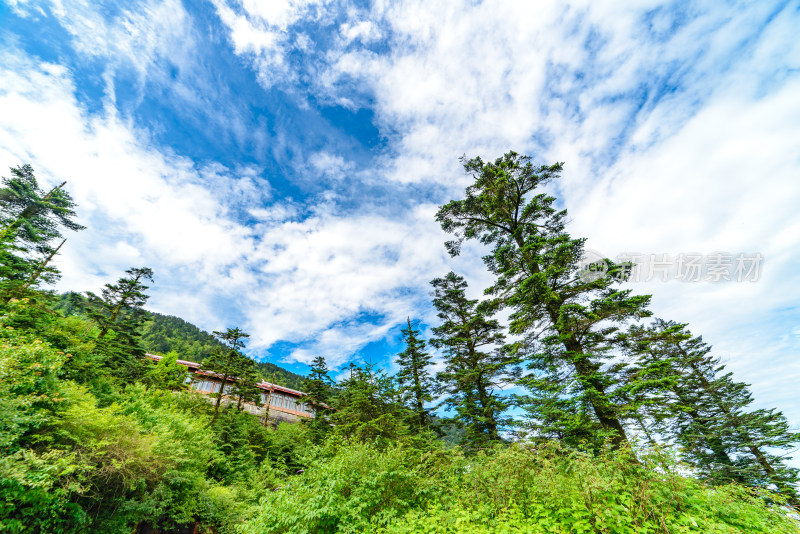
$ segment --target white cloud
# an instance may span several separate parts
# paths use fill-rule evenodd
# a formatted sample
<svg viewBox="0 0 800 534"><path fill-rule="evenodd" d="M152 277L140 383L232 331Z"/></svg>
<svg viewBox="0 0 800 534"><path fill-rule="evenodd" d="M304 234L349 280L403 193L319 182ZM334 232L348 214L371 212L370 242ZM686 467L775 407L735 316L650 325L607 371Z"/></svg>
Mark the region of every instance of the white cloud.
<svg viewBox="0 0 800 534"><path fill-rule="evenodd" d="M104 58L109 60L111 70L126 65L132 66L137 72L142 84L156 61L166 59L177 64L185 62L193 46L193 41L189 17L180 0L153 0L127 8L121 8L115 16L109 17L95 3L84 0L61 0L52 2L52 13L63 27L72 37L74 50L84 55ZM43 13L37 5L37 12Z"/></svg>
<svg viewBox="0 0 800 534"><path fill-rule="evenodd" d="M701 334L723 354L741 378L753 381L758 401L790 409L793 405L792 376L786 372L800 346L796 340L782 340L799 316L792 309L800 297L800 275L795 267L800 248L800 223L796 216L796 206L800 205L800 188L796 187L800 169L800 158L794 154L794 140L800 138L800 80L792 80L769 95L753 99L740 85L736 95L727 94L714 100L673 135L648 150L627 154L583 195L573 191L584 182L571 184L569 195L577 200L570 206L575 234L590 236L589 246L613 257L622 251L661 254L687 252L762 253L765 259L759 282L751 283L706 284L658 283L632 286L638 292L654 293L653 310L665 318L689 322L694 333ZM792 412L793 419L800 419L800 413Z"/></svg>
<svg viewBox="0 0 800 534"><path fill-rule="evenodd" d="M402 220L390 220L378 214L366 214L347 217L325 214L310 217L302 221L288 222L265 228L256 255L263 260L259 270L265 281L259 290L252 293L247 305L252 310L251 321L259 328L252 345L267 346L279 340L312 342L294 354L296 358L310 361L317 351L337 365L346 361L365 343L383 338L389 328L407 316L416 314L422 304L419 291L433 276L446 273L446 258L442 247L443 235L432 223L433 206L421 206ZM365 320L365 314L374 316L371 321Z"/></svg>
<svg viewBox="0 0 800 534"><path fill-rule="evenodd" d="M236 53L251 58L259 75L259 81L266 87L271 87L275 82L295 79L295 74L284 57L287 51L295 47L300 50L307 49L310 45L309 36L301 33L295 34L289 31L290 26L302 18L320 20L323 16L322 8L328 0L272 0L268 2L249 0L213 0L219 18L227 28Z"/></svg>
<svg viewBox="0 0 800 534"><path fill-rule="evenodd" d="M316 176L323 177L329 179L338 180L344 178L346 174L352 172L355 166L352 162L348 162L341 156L325 151L313 153L309 158L309 163Z"/></svg>
<svg viewBox="0 0 800 534"><path fill-rule="evenodd" d="M376 24L368 20L359 20L361 21L347 22L341 25L339 29L340 34L344 38L346 45L356 40L364 44L368 44L377 40L381 37L381 33Z"/></svg>
<svg viewBox="0 0 800 534"><path fill-rule="evenodd" d="M113 279L134 261L160 267L161 276L168 278L170 269L191 264L196 271L192 282L222 284L226 278L219 278L220 270L241 260L253 246L250 231L227 217L227 209L213 193L198 184L209 175L208 169L196 169L191 162L177 156L166 156L149 147L146 137L112 115L103 118L87 116L74 98L74 88L66 70L52 65L39 65L5 55L0 83L0 107L6 111L0 117L0 159L10 164L31 163L42 181L68 180L68 189L76 200L80 219L89 229L70 238L63 259L65 274L62 286L74 289L97 289L97 271L105 273L103 283Z"/></svg>

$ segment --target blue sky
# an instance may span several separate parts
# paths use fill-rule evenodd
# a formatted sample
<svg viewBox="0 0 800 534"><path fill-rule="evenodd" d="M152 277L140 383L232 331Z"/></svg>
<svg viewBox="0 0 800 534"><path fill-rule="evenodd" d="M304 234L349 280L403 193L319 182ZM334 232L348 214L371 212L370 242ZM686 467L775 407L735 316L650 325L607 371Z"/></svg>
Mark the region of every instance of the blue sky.
<svg viewBox="0 0 800 534"><path fill-rule="evenodd" d="M406 316L434 325L428 282L452 269L466 275L476 296L489 282L477 246L469 245L458 259L447 258L442 244L446 237L432 219L438 205L459 196L468 182L457 160L462 154L494 158L511 149L532 155L540 162L566 161L564 176L556 191L571 215L570 229L602 253L761 252L766 258L758 283L639 283L634 290L654 294L653 308L658 316L686 322L713 345L741 380L751 382L760 405L780 407L800 427L800 408L797 404L800 278L796 268L800 244L800 46L794 34L800 22L797 2L722 3L602 2L331 2L323 0L90 2L86 1L30 2L18 0L0 6L0 165L32 164L43 181L67 180L87 230L71 238L59 264L64 274L59 289L96 290L132 266L150 265L156 273L150 309L183 317L208 330L237 325L251 333L250 354L304 373L311 358L322 353L336 367L364 359L390 366Z"/></svg>

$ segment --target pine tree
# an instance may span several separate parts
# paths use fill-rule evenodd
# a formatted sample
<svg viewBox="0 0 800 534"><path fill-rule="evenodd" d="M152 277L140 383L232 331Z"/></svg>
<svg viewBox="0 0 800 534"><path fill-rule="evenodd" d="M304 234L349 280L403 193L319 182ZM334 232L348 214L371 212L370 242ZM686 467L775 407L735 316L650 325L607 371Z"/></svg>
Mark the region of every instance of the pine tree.
<svg viewBox="0 0 800 534"><path fill-rule="evenodd" d="M16 239L29 246L33 246L40 252L48 252L52 250L49 245L52 240L61 238L61 228L77 231L86 228L74 221L76 214L74 210L75 204L70 195L63 190L64 182L45 193L39 187L32 167L26 164L20 167L10 168L13 178L3 178L3 186L0 190L0 243L6 243Z"/></svg>
<svg viewBox="0 0 800 534"><path fill-rule="evenodd" d="M201 370L210 373L221 379L221 385L219 391L212 392L212 396L216 398L213 421L216 421L223 396L231 390L229 383L243 371L243 355L238 351L245 347L245 341L250 335L237 328L228 328L224 331L214 331L213 336L219 340L224 347L213 352L201 365Z"/></svg>
<svg viewBox="0 0 800 534"><path fill-rule="evenodd" d="M61 232L65 229L75 231L85 228L74 221L75 205L70 195L63 190L65 182L46 193L40 189L31 165L25 165L11 169L12 178L3 178L3 186L0 190L0 290L3 300L26 295L28 289L43 281L52 284L61 274L52 266L51 261L65 243ZM61 241L55 248L53 242Z"/></svg>
<svg viewBox="0 0 800 534"><path fill-rule="evenodd" d="M738 482L752 486L774 485L794 507L800 509L800 500L795 485L798 481L798 469L787 466L785 456L777 455L773 451L790 449L800 442L800 434L790 431L787 420L782 413L773 409L750 409L753 399L747 384L735 381L701 337L693 337L686 324L656 319L651 327L632 327L627 337L627 343L638 358L635 367L659 378L657 388L649 389L659 409L651 419L657 422L655 429L673 435L685 459L695 466L703 477L714 483Z"/></svg>
<svg viewBox="0 0 800 534"><path fill-rule="evenodd" d="M442 321L441 325L433 329L435 336L430 344L444 351L446 368L436 375L442 392L446 393L445 404L456 411L460 423L466 427L465 439L472 447L480 447L488 442L500 441L500 429L508 420L502 415L509 405L508 399L497 391L504 383L514 378L513 364L517 361L504 345L505 337L498 322L490 317L493 311L491 302L466 298L467 284L463 277L451 272L443 278L436 278L431 283L434 289L434 304Z"/></svg>
<svg viewBox="0 0 800 534"><path fill-rule="evenodd" d="M119 378L130 380L140 377L144 371L141 360L145 353L139 338L141 326L146 318L146 313L143 307L149 297L145 292L148 288L143 281L153 281L153 272L149 267L126 269L127 277L120 278L115 284L105 284L100 297L88 291L88 315L97 323L100 330L96 342L98 351L106 357L106 366Z"/></svg>
<svg viewBox="0 0 800 534"><path fill-rule="evenodd" d="M405 421L410 419L409 411L402 403L397 385L391 376L374 369L374 365L366 364L360 367L351 363L348 376L338 384L338 393L336 399L336 412L331 415L336 435L349 439L368 442L381 441L385 443L407 435L408 431Z"/></svg>
<svg viewBox="0 0 800 534"><path fill-rule="evenodd" d="M262 380L262 378L255 361L244 355L240 355L239 364L239 369L237 370L236 379L231 388L231 394L237 401L237 410L241 411L244 403L252 403L257 405L261 404L262 389L258 387Z"/></svg>
<svg viewBox="0 0 800 534"><path fill-rule="evenodd" d="M401 329L402 337L407 347L397 355L397 363L399 368L397 379L403 394L406 398L419 429L426 428L429 415L429 410L425 408L425 404L433 400L433 392L435 388L435 383L427 368L431 365L431 357L425 350L425 342L419 337L420 331L414 327L409 317L407 321L407 326Z"/></svg>
<svg viewBox="0 0 800 534"><path fill-rule="evenodd" d="M606 259L603 263L608 276L582 277L580 262L583 255L584 239L572 239L565 229L566 212L555 209L555 198L540 191L543 186L560 176L562 165L534 166L529 157L510 152L492 163L484 163L479 157L466 161L463 168L476 179L467 189L465 199L451 201L440 209L436 217L445 231L456 236L445 245L452 256L458 255L464 239L475 239L493 248L484 261L497 280L487 291L498 298L501 305L512 308L510 332L526 336L520 347L526 349L529 367L534 371L527 385L537 387L542 383L548 384L547 395L572 396L574 405L590 407L587 415L596 421L600 437L608 437L616 448L628 442L623 423L624 407L615 402L613 391L618 383L603 364L610 355L610 338L619 325L648 314L649 296L633 296L614 287L621 267ZM552 424L566 432L574 431L574 413L551 411Z"/></svg>
<svg viewBox="0 0 800 534"><path fill-rule="evenodd" d="M318 443L322 441L330 429L329 408L331 386L333 382L329 375L326 361L323 356L318 356L312 362L309 374L304 383L305 394L304 401L308 403L315 417L305 421L311 431L312 441Z"/></svg>

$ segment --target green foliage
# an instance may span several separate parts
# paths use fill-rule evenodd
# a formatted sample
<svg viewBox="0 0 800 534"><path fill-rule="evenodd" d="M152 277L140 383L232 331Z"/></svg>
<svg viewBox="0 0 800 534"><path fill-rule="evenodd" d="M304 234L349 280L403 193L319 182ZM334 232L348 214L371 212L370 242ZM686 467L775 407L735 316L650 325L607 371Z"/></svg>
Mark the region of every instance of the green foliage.
<svg viewBox="0 0 800 534"><path fill-rule="evenodd" d="M753 400L747 384L735 381L701 337L693 337L686 325L657 319L650 327L632 327L626 335L626 342L637 359L627 372L649 377L648 386L635 389L648 409L644 411L655 431L673 437L681 449L683 457L696 468L702 477L714 483L738 482L755 487L773 484L800 510L800 501L795 485L799 471L785 464L785 455L775 454L781 450L791 449L800 442L800 434L790 431L788 423L782 413L773 409L751 409Z"/></svg>
<svg viewBox="0 0 800 534"><path fill-rule="evenodd" d="M504 446L466 458L457 449L448 451L433 448L421 449L396 446L384 450L362 442L341 446L330 444L311 460L305 472L262 500L258 514L239 529L242 534L393 533L594 533L598 532L622 534L695 532L744 533L797 533L797 524L778 509L767 507L762 500L737 485L710 488L693 480L657 469L666 459L645 457L640 465L632 462L629 453L605 451L598 457L572 451L553 443L534 449L522 446Z"/></svg>
<svg viewBox="0 0 800 534"><path fill-rule="evenodd" d="M432 484L430 467L436 466L437 456L403 448L398 445L382 450L365 443L360 443L339 447L330 441L328 447L312 458L303 474L287 480L285 485L265 497L260 504L257 516L241 528L240 532L257 534L282 533L326 534L340 532L375 532L378 526L385 525L435 496L436 485Z"/></svg>
<svg viewBox="0 0 800 534"><path fill-rule="evenodd" d="M393 378L369 364L359 367L351 364L348 377L339 383L339 393L336 400L336 411L332 416L335 435L341 439L375 443L383 446L408 435L407 421L412 420L415 426L417 421L409 417L409 411L401 401L401 395Z"/></svg>
<svg viewBox="0 0 800 534"><path fill-rule="evenodd" d="M406 326L401 331L406 348L397 355L396 362L399 368L397 378L404 401L414 415L416 427L421 430L426 428L430 415L430 409L424 406L433 400L433 394L436 387L435 382L428 369L431 365L431 355L425 351L425 343L420 337L420 331L413 326L409 316Z"/></svg>
<svg viewBox="0 0 800 534"><path fill-rule="evenodd" d="M241 411L243 403L247 402L257 405L261 405L261 397L263 390L258 387L262 380L255 361L247 357L243 356L238 373L231 389L231 396L237 400L237 409Z"/></svg>
<svg viewBox="0 0 800 534"><path fill-rule="evenodd" d="M323 441L330 428L330 423L329 419L330 409L329 405L333 380L329 376L325 357L319 356L313 360L309 374L303 385L305 393L303 400L308 403L314 414L313 418L304 420L303 423L308 426L312 440L316 443Z"/></svg>
<svg viewBox="0 0 800 534"><path fill-rule="evenodd" d="M6 301L14 297L19 298L27 295L41 281L51 283L58 279L60 273L49 264L63 244L62 229L77 231L85 228L74 221L75 213L73 200L62 188L65 182L46 193L40 189L32 167L28 165L11 168L12 178L2 178L3 186L0 190L0 298ZM52 242L62 240L54 249Z"/></svg>
<svg viewBox="0 0 800 534"><path fill-rule="evenodd" d="M159 354L165 354L171 351L177 352L182 359L199 363L211 356L214 351L222 347L221 343L210 334L200 329L194 325L178 317L164 315L152 312L148 312L147 320L142 328L142 344L148 352Z"/></svg>
<svg viewBox="0 0 800 534"><path fill-rule="evenodd" d="M145 292L148 288L143 282L153 280L153 271L147 267L126 269L127 277L121 277L116 283L104 285L100 296L88 293L88 316L97 323L99 330L96 342L96 348L106 359L105 365L118 380L127 381L141 378L144 372L143 363L144 350L139 340L139 329L145 318L143 307L149 297Z"/></svg>
<svg viewBox="0 0 800 534"><path fill-rule="evenodd" d="M456 423L465 427L464 444L472 448L484 446L488 443L501 440L500 429L508 424L508 418L502 415L510 404L506 397L498 392L504 382L512 382L516 374L511 366L518 361L504 344L505 338L499 323L491 317L495 310L492 302L466 298L467 284L463 277L451 272L443 278L434 279L431 283L434 288L434 305L443 324L433 329L436 337L431 340L431 344L444 350L446 368L437 375L441 390L446 395L444 403L457 412Z"/></svg>
<svg viewBox="0 0 800 534"><path fill-rule="evenodd" d="M221 388L210 395L216 399L215 406L215 418L219 410L223 397L231 393L234 387L232 383L235 377L244 376L252 366L252 361L238 351L245 346L245 341L250 335L237 328L228 328L225 332L215 331L214 336L222 343L223 348L215 352L202 364L201 370L215 374L221 382Z"/></svg>
<svg viewBox="0 0 800 534"><path fill-rule="evenodd" d="M171 390L180 390L187 387L186 381L189 376L186 367L177 363L178 355L176 352L172 351L162 357L153 368L150 369L146 374L143 381L155 388Z"/></svg>
<svg viewBox="0 0 800 534"><path fill-rule="evenodd" d="M25 437L31 432L46 424L50 417L50 408L63 400L58 387L58 374L68 356L26 332L17 330L7 325L8 315L0 317L0 400L0 450L5 454L12 453L24 446Z"/></svg>
<svg viewBox="0 0 800 534"><path fill-rule="evenodd" d="M523 382L534 394L526 405L530 418L530 427L536 436L545 438L584 433L588 422L595 448L607 437L617 446L623 446L628 440L622 422L627 407L613 395L619 381L603 362L613 357L613 336L619 325L648 315L649 296L634 296L615 287L622 267L604 259L608 276L583 276L580 265L585 239L573 239L566 231L566 210L556 210L556 198L541 191L543 187L560 176L562 164L534 166L529 157L510 152L492 162L484 162L480 157L464 161L464 170L475 178L462 200L454 200L441 207L436 216L443 229L456 237L445 244L451 255L459 254L462 240L474 239L493 248L483 259L496 281L487 291L498 299L498 304L510 308L510 333L525 336L518 348L526 357L531 372ZM546 392L545 400L569 398L568 406L541 401L541 390ZM576 421L573 415L578 412L585 415Z"/></svg>
<svg viewBox="0 0 800 534"><path fill-rule="evenodd" d="M10 301L0 320L0 527L0 531L64 533L129 533L135 523L143 521L162 529L200 520L206 527L227 533L246 516L267 488L275 487L285 472L300 470L308 441L301 427L281 425L275 432L260 425L257 418L225 409L219 425L210 426L214 408L198 394L134 384L121 391L109 381L109 400L101 403L93 384L81 385L68 378L83 379L90 369L101 370L104 359L92 357L90 323L84 319L36 312L29 301ZM80 356L58 349L73 347ZM24 323L28 328L10 327Z"/></svg>

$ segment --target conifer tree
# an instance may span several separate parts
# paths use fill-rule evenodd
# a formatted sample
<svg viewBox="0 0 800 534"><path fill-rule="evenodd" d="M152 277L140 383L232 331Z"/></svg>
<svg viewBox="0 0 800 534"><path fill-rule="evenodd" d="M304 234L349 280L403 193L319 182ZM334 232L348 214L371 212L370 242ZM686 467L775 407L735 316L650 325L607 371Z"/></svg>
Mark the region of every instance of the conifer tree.
<svg viewBox="0 0 800 534"><path fill-rule="evenodd" d="M634 367L639 371L644 370L657 377L659 387L649 389L659 411L650 413L652 420L657 421L655 428L667 435L673 435L685 459L694 465L707 480L716 483L738 482L752 486L774 485L794 507L800 509L797 490L798 470L785 464L786 455L777 455L775 451L790 449L800 443L800 434L790 431L787 420L782 413L773 409L750 409L753 399L747 384L735 380L701 337L693 337L686 324L658 319L649 327L632 327L626 341L638 359Z"/></svg>
<svg viewBox="0 0 800 534"><path fill-rule="evenodd" d="M3 178L3 186L0 190L0 243L6 243L16 239L28 246L32 246L40 252L51 252L50 242L61 237L61 228L77 231L86 228L74 221L76 214L74 210L75 204L70 195L63 190L64 182L45 193L40 189L32 167L28 164L10 169L14 178Z"/></svg>
<svg viewBox="0 0 800 534"><path fill-rule="evenodd" d="M241 412L244 402L252 403L257 405L261 404L262 389L258 387L262 380L261 374L258 369L256 362L250 358L244 355L240 355L239 364L239 369L237 370L236 379L231 388L231 395L237 399L237 410Z"/></svg>
<svg viewBox="0 0 800 534"><path fill-rule="evenodd" d="M527 350L528 367L534 370L527 385L538 388L547 384L549 398L572 397L573 404L590 408L584 413L595 421L599 431L597 437L608 437L616 448L628 442L623 423L625 409L614 398L613 391L618 383L603 365L610 353L609 339L621 323L647 315L648 296L635 296L614 286L621 267L608 260L603 262L609 276L587 277L581 275L584 240L571 238L565 228L566 212L555 209L556 199L542 191L543 186L559 177L562 164L534 166L529 157L510 152L492 163L476 158L464 162L464 169L474 177L474 183L467 187L464 199L451 201L440 209L436 217L445 231L456 236L445 245L452 256L458 255L464 239L475 239L493 248L483 261L496 277L495 283L486 291L498 298L500 305L511 308L510 333L526 336L521 346ZM549 403L551 425L566 431L574 431L574 413L558 410L557 405Z"/></svg>
<svg viewBox="0 0 800 534"><path fill-rule="evenodd" d="M309 374L304 383L305 394L304 402L308 403L314 414L313 418L304 422L310 427L312 440L318 443L322 441L330 429L329 408L331 386L333 382L329 375L326 361L323 356L317 356L312 362Z"/></svg>
<svg viewBox="0 0 800 534"><path fill-rule="evenodd" d="M69 194L63 190L65 182L45 193L39 186L31 165L11 168L12 178L2 178L3 186L0 190L0 291L4 300L25 295L27 289L42 281L51 283L58 279L59 273L50 263L65 242L61 232L65 229L75 231L82 230L83 226L75 222L75 204ZM61 241L55 248L53 242Z"/></svg>
<svg viewBox="0 0 800 534"><path fill-rule="evenodd" d="M399 368L397 379L403 394L406 398L418 428L422 429L426 427L429 411L424 405L433 400L433 392L435 388L435 383L428 369L431 363L431 357L425 350L425 342L419 337L420 331L414 327L409 316L406 327L401 328L402 338L407 347L397 355L397 363Z"/></svg>
<svg viewBox="0 0 800 534"><path fill-rule="evenodd" d="M338 392L336 400L336 412L332 414L332 420L336 434L345 438L371 442L378 440L388 441L397 439L408 434L408 428L404 421L409 419L409 410L402 404L397 386L392 377L374 368L372 364L360 366L351 363L348 376L338 384Z"/></svg>
<svg viewBox="0 0 800 534"><path fill-rule="evenodd" d="M228 328L224 331L213 331L212 335L223 344L225 348L216 350L201 365L201 370L212 373L222 380L219 391L211 393L216 399L213 421L217 418L223 396L230 392L231 386L227 383L242 373L244 356L239 352L245 345L245 341L250 335L237 328Z"/></svg>
<svg viewBox="0 0 800 534"><path fill-rule="evenodd" d="M476 448L488 442L501 440L499 429L507 422L502 413L510 406L508 400L497 391L503 383L514 378L513 365L516 361L504 345L505 337L498 322L490 317L493 311L491 302L466 298L467 284L463 277L450 272L443 278L436 278L431 283L434 289L434 304L442 321L441 325L433 329L435 336L430 344L444 351L446 368L436 375L442 392L446 394L445 404L456 411L460 423L466 427L466 441Z"/></svg>
<svg viewBox="0 0 800 534"><path fill-rule="evenodd" d="M114 284L106 284L99 296L87 291L89 302L88 315L97 323L100 330L96 341L98 350L105 356L107 365L115 376L128 380L140 377L143 373L142 358L145 353L139 339L141 326L147 316L143 307L149 297L145 292L149 288L143 282L153 280L153 272L149 267L126 269L127 277L122 277Z"/></svg>

